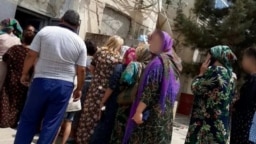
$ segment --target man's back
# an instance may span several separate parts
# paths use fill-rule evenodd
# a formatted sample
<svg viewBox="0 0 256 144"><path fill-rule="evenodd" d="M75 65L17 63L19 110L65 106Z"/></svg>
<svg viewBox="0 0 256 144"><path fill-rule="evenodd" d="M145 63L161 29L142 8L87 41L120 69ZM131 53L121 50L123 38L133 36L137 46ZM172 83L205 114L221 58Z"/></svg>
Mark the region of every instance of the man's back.
<svg viewBox="0 0 256 144"><path fill-rule="evenodd" d="M36 65L34 78L45 78L58 79L73 82L74 78L76 74L75 66L78 65L82 66L86 66L86 59L87 55L86 51L86 47L82 39L76 34L67 28L62 27L58 26L48 26L41 30L35 38L31 46L31 49L39 53L39 58Z"/></svg>

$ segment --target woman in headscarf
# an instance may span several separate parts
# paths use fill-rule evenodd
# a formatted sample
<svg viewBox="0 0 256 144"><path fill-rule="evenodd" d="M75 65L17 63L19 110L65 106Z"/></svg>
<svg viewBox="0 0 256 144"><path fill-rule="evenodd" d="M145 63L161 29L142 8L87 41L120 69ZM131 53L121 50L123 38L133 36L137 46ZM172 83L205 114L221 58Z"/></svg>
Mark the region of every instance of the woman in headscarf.
<svg viewBox="0 0 256 144"><path fill-rule="evenodd" d="M2 21L1 20L0 27L1 28L0 35L0 91L1 89L3 84L6 76L7 68L5 63L3 62L2 57L6 52L9 48L15 45L20 45L21 43L20 39L22 34L22 29L19 24L17 20L13 19L6 19Z"/></svg>
<svg viewBox="0 0 256 144"><path fill-rule="evenodd" d="M245 82L241 88L240 91L240 98L234 103L233 108L232 119L230 144L253 144L253 142L250 142L249 138L250 128L254 128L255 129L250 132L256 131L256 121L255 117L256 109L256 47L250 47L245 50L243 56L242 62L242 66L244 70L248 75ZM256 141L256 132L254 135ZM254 118L254 123L253 121Z"/></svg>
<svg viewBox="0 0 256 144"><path fill-rule="evenodd" d="M27 87L20 83L20 79L22 74L24 60L29 50L29 48L28 48L32 41L34 37L34 35L25 34L23 37L23 44L21 45L16 45L10 48L3 56L3 60L7 66L7 73L5 81L3 85L2 90L0 93L0 127L4 128L7 127L16 128L19 120L20 114L22 110L26 100L26 97L28 89Z"/></svg>
<svg viewBox="0 0 256 144"><path fill-rule="evenodd" d="M117 97L120 92L120 80L122 72L124 71L127 65L136 59L135 53L135 49L133 48L129 48L125 53L123 57L123 63L117 64L114 69L114 71L109 80L109 86L106 90L101 103L100 108L102 108L101 118L90 141L91 144L107 144L110 140L112 131L114 127L115 117L117 112L118 106L117 101Z"/></svg>
<svg viewBox="0 0 256 144"><path fill-rule="evenodd" d="M219 45L211 48L204 63L203 63L201 67L200 74L196 77L192 83L192 90L195 97L194 102L193 108L191 116L190 124L186 140L186 144L227 144L228 142L230 127L230 112L229 108L233 97L235 92L235 86L232 67L232 63L236 60L236 57L232 51L228 46Z"/></svg>
<svg viewBox="0 0 256 144"><path fill-rule="evenodd" d="M145 45L140 45L136 50L136 57L137 57L136 61L130 63L122 74L121 79L121 83L126 86L134 86L139 79L140 79L142 72L151 59L153 57L152 56L148 48L148 45L144 44ZM114 129L113 129L110 143L113 144L121 144L124 134L126 125L129 115L132 103L126 104L119 104L118 110L115 119L115 124Z"/></svg>
<svg viewBox="0 0 256 144"><path fill-rule="evenodd" d="M89 143L90 138L93 133L99 119L99 114L101 110L100 108L101 100L105 93L105 91L109 86L109 79L113 72L114 66L117 64L122 62L121 56L120 55L120 51L124 41L121 37L117 36L113 36L109 38L104 47L95 54L93 59L91 63L91 70L93 74L93 78L84 103L83 104L83 108L81 112L81 116L79 121L78 128L76 134L76 140L77 144L85 144Z"/></svg>
<svg viewBox="0 0 256 144"><path fill-rule="evenodd" d="M129 143L134 144L156 144L160 143L167 144L171 142L172 133L173 115L173 106L180 87L179 77L179 73L182 67L180 59L174 55L174 51L172 49L173 40L166 32L160 31L155 31L152 35L150 41L149 40L151 54L153 52L153 60L148 64L143 73L141 77L136 99L132 106L125 133L123 141L123 144Z"/></svg>

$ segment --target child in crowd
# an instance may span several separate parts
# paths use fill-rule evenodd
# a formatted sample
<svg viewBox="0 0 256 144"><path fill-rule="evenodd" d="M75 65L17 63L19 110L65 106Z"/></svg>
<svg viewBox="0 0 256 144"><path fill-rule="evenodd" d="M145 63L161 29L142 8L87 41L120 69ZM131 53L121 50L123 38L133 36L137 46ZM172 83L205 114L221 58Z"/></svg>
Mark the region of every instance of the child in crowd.
<svg viewBox="0 0 256 144"><path fill-rule="evenodd" d="M53 144L55 144L59 135L60 132L62 132L62 137L61 144L66 144L68 141L71 133L72 127L72 123L74 120L74 119L76 112L80 111L81 109L81 102L80 100L75 102L73 100L72 95L68 105L67 110L64 116L63 122L61 126ZM76 77L74 81L75 83L75 89L76 87L77 79Z"/></svg>

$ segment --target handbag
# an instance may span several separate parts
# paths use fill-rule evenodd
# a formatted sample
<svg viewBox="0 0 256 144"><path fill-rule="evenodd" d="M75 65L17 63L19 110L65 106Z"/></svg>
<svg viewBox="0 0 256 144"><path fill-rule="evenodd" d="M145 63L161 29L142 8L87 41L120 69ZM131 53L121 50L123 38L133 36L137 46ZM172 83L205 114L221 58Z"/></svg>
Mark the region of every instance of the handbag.
<svg viewBox="0 0 256 144"><path fill-rule="evenodd" d="M72 96L71 97L68 104L66 111L67 112L73 112L80 111L82 108L81 100L79 99L78 101L74 102ZM77 77L75 77L74 80L74 91L77 86Z"/></svg>
<svg viewBox="0 0 256 144"><path fill-rule="evenodd" d="M255 112L252 122L252 124L250 129L249 140L252 142L256 143L256 112Z"/></svg>
<svg viewBox="0 0 256 144"><path fill-rule="evenodd" d="M72 98L68 105L66 112L73 112L80 111L82 109L81 105L81 101L79 100L75 102L73 102L73 98Z"/></svg>
<svg viewBox="0 0 256 144"><path fill-rule="evenodd" d="M131 105L134 101L136 97L139 85L139 82L140 76L142 72L142 68L141 63L139 69L139 70L137 75L134 75L135 78L136 76L136 80L135 84L128 86L125 87L118 96L117 99L117 103L120 105ZM135 71L134 74L136 73Z"/></svg>

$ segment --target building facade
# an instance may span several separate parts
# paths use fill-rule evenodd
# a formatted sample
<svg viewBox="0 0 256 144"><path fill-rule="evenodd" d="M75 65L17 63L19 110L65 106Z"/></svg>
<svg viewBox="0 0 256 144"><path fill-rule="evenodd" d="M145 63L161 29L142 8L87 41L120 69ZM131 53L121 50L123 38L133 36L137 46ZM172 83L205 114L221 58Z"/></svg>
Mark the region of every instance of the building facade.
<svg viewBox="0 0 256 144"><path fill-rule="evenodd" d="M57 23L59 18L63 15L66 10L71 9L78 11L81 17L81 24L79 34L82 38L85 38L87 32L92 33L108 35L119 35L126 39L134 39L140 34L145 34L154 30L155 29L158 13L158 0L0 0L1 5L0 8L0 20L9 17L13 17L20 21L21 25L23 26L30 24L34 25L38 30L47 25L53 25Z"/></svg>

